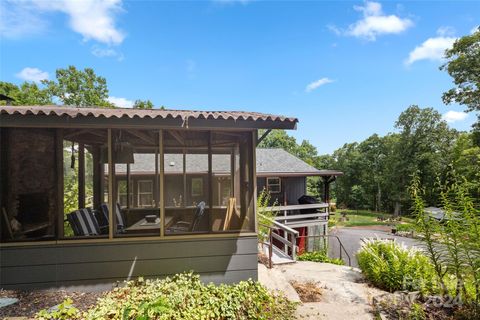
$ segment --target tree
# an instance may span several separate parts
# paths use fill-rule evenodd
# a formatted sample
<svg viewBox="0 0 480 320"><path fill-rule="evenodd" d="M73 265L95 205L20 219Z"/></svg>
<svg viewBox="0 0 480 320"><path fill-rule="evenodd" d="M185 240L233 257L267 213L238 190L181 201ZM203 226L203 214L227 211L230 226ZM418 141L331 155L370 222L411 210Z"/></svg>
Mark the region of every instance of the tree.
<svg viewBox="0 0 480 320"><path fill-rule="evenodd" d="M150 100L135 100L133 107L135 109L153 109L154 105L153 104Z"/></svg>
<svg viewBox="0 0 480 320"><path fill-rule="evenodd" d="M452 48L447 50L445 55L448 60L445 64L441 66L441 70L446 70L453 79L455 87L445 92L442 97L444 103L449 104L455 102L467 106L467 112L477 112L477 122L473 125L474 137L476 145L480 147L480 27L473 34L462 37L455 42Z"/></svg>
<svg viewBox="0 0 480 320"><path fill-rule="evenodd" d="M106 107L110 108L115 107L108 100L109 94L106 79L95 74L94 70L90 68L86 68L82 71L73 66L69 66L67 69L56 69L56 80L42 80L42 84L46 85L46 89L52 96L56 97L64 104L68 106L75 106L82 107L89 106Z"/></svg>
<svg viewBox="0 0 480 320"><path fill-rule="evenodd" d="M456 41L451 49L446 50L445 55L448 60L444 65L439 68L446 70L453 79L456 87L449 90L443 94L443 101L448 104L455 102L467 106L467 111L480 111L480 27L475 33L462 37Z"/></svg>
<svg viewBox="0 0 480 320"><path fill-rule="evenodd" d="M41 88L35 83L23 82L20 87L12 83L6 82L0 82L0 93L5 95L14 99L11 105L44 105L53 104L52 97L51 93L47 90Z"/></svg>

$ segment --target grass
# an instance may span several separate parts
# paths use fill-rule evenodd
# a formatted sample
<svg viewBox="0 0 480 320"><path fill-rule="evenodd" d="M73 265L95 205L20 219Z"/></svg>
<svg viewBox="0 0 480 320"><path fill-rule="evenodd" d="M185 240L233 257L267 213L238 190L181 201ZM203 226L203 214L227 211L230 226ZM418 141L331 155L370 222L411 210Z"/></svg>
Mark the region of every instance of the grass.
<svg viewBox="0 0 480 320"><path fill-rule="evenodd" d="M402 216L400 221L394 219L392 214L385 213L381 212L376 212L365 210L358 210L340 209L335 212L334 218L335 220L335 226L345 227L366 226L392 226L405 223L414 223L413 219L406 217ZM348 220L342 221L342 213L345 213Z"/></svg>

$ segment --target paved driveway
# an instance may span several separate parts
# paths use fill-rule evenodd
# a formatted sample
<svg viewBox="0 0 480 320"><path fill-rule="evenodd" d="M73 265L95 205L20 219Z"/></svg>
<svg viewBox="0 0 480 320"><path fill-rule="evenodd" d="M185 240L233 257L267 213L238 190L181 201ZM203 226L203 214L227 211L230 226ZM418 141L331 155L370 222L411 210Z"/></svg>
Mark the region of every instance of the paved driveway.
<svg viewBox="0 0 480 320"><path fill-rule="evenodd" d="M352 266L359 267L355 255L361 245L361 240L367 238L384 238L395 239L398 243L402 243L409 247L414 246L419 246L420 242L414 239L404 237L396 236L388 232L379 230L375 230L367 228L364 229L355 227L356 228L336 228L330 231L330 235L338 236L343 245L350 256L351 260ZM339 245L337 239L331 238L329 242L329 253L330 257L339 258ZM343 254L344 261L348 261Z"/></svg>

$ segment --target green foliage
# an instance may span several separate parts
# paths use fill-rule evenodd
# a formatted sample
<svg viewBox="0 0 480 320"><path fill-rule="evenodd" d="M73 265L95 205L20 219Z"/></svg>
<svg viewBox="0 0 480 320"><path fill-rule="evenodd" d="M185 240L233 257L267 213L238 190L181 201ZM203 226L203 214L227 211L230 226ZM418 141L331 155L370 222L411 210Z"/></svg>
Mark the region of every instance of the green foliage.
<svg viewBox="0 0 480 320"><path fill-rule="evenodd" d="M72 301L69 297L59 305L55 310L49 311L45 309L40 310L36 315L35 318L41 320L47 320L56 319L63 320L76 319L80 317L80 311L72 305Z"/></svg>
<svg viewBox="0 0 480 320"><path fill-rule="evenodd" d="M459 298L468 303L472 303L478 306L480 301L480 211L468 193L469 184L461 181L454 182L449 186L441 186L442 206L446 213L444 221L440 222L432 218L424 211L423 190L420 186L418 176L414 176L410 190L414 203L414 211L417 218L417 232L422 237L424 249L433 264L441 294L449 294Z"/></svg>
<svg viewBox="0 0 480 320"><path fill-rule="evenodd" d="M427 317L422 305L418 303L413 303L411 306L411 308L407 317L407 320L423 320L427 319Z"/></svg>
<svg viewBox="0 0 480 320"><path fill-rule="evenodd" d="M56 70L56 80L42 80L42 84L46 85L46 89L54 96L58 98L64 105L82 107L87 106L108 107L110 108L114 106L107 100L109 96L106 79L95 74L94 70L90 68L86 68L82 71L73 66L69 66L68 68L64 69L61 68Z"/></svg>
<svg viewBox="0 0 480 320"><path fill-rule="evenodd" d="M271 194L264 188L257 198L257 210L256 210L258 217L258 237L260 241L268 241L269 233L269 227L273 226L274 217L277 215L278 211L274 210L270 211L266 211L265 208L270 206ZM277 201L271 206L274 207L277 205Z"/></svg>
<svg viewBox="0 0 480 320"><path fill-rule="evenodd" d="M301 261L309 261L325 263L329 263L339 265L344 265L344 264L343 260L335 258L329 258L326 252L326 251L321 250L323 251L306 252L298 256L298 260Z"/></svg>
<svg viewBox="0 0 480 320"><path fill-rule="evenodd" d="M52 104L52 94L48 90L40 88L36 83L25 82L18 86L12 83L0 81L0 93L14 99L14 101L12 101L12 105L43 105ZM3 100L1 103L5 103Z"/></svg>
<svg viewBox="0 0 480 320"><path fill-rule="evenodd" d="M425 294L434 290L434 272L433 267L429 259L420 250L413 248L407 248L393 241L383 240L366 240L357 254L358 263L360 268L368 281L377 287L391 292L400 290L415 291L420 291Z"/></svg>
<svg viewBox="0 0 480 320"><path fill-rule="evenodd" d="M135 100L133 107L135 109L153 109L154 105L153 104L150 100Z"/></svg>
<svg viewBox="0 0 480 320"><path fill-rule="evenodd" d="M140 279L129 282L123 287L114 289L99 300L96 306L91 309L84 315L84 319L183 319L187 320L218 319L277 319L282 320L294 319L295 303L290 302L282 296L276 296L269 293L267 289L258 283L250 280L233 285L224 285L216 286L212 284L205 285L200 280L199 276L191 273L184 273L160 280L146 280Z"/></svg>
<svg viewBox="0 0 480 320"><path fill-rule="evenodd" d="M475 33L462 37L455 42L452 48L448 49L444 54L448 61L440 69L446 70L453 79L455 87L449 90L443 94L443 100L446 104L453 103L458 103L467 106L467 111L480 111L480 28Z"/></svg>

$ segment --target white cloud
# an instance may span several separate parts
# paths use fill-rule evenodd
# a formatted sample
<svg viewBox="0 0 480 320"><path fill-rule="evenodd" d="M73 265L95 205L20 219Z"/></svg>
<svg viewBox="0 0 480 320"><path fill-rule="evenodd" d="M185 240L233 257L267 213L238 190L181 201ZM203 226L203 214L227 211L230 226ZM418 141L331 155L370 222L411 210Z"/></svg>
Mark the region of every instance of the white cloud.
<svg viewBox="0 0 480 320"><path fill-rule="evenodd" d="M50 78L48 72L43 71L37 68L25 67L25 68L20 71L20 72L16 74L16 77L26 81L31 81L39 83L42 80Z"/></svg>
<svg viewBox="0 0 480 320"><path fill-rule="evenodd" d="M122 61L124 59L124 55L116 50L110 47L105 48L97 46L93 46L91 52L94 56L101 58L108 57L113 58L117 58L118 61Z"/></svg>
<svg viewBox="0 0 480 320"><path fill-rule="evenodd" d="M420 45L416 47L410 52L408 57L405 62L406 65L410 65L415 62L421 60L427 60L440 61L444 58L445 50L451 48L456 39L456 37L446 36L444 28L440 28L437 32L438 36L430 38L425 41Z"/></svg>
<svg viewBox="0 0 480 320"><path fill-rule="evenodd" d="M443 119L448 122L451 123L464 120L468 117L468 114L464 112L460 112L451 110L442 115L442 117Z"/></svg>
<svg viewBox="0 0 480 320"><path fill-rule="evenodd" d="M334 80L324 77L307 85L305 89L305 92L310 92L326 84L334 82Z"/></svg>
<svg viewBox="0 0 480 320"><path fill-rule="evenodd" d="M134 101L126 99L127 98L116 97L110 96L107 100L111 103L118 107L123 108L132 108L134 104Z"/></svg>
<svg viewBox="0 0 480 320"><path fill-rule="evenodd" d="M125 39L125 34L116 27L116 18L117 14L123 11L121 0L92 0L72 1L38 0L3 0L1 11L8 11L20 13L18 15L7 13L2 13L0 17L4 20L4 16L8 16L9 20L0 22L0 30L2 35L7 35L11 33L21 36L31 33L39 26L45 28L46 22L42 18L42 14L53 12L60 12L66 14L69 18L69 26L76 32L82 35L85 41L92 40L108 44L119 44ZM20 31L15 30L19 25L22 29Z"/></svg>
<svg viewBox="0 0 480 320"><path fill-rule="evenodd" d="M363 13L363 18L352 24L348 28L344 33L347 35L366 39L370 41L375 41L377 36L388 34L397 34L402 32L413 26L413 22L407 18L401 18L395 15L385 15L382 10L382 5L377 2L366 1L364 6L354 6L354 9ZM335 29L329 28L335 32Z"/></svg>
<svg viewBox="0 0 480 320"><path fill-rule="evenodd" d="M475 32L479 31L480 27L480 25L478 26L476 26L471 29L470 32L472 34L477 33Z"/></svg>

